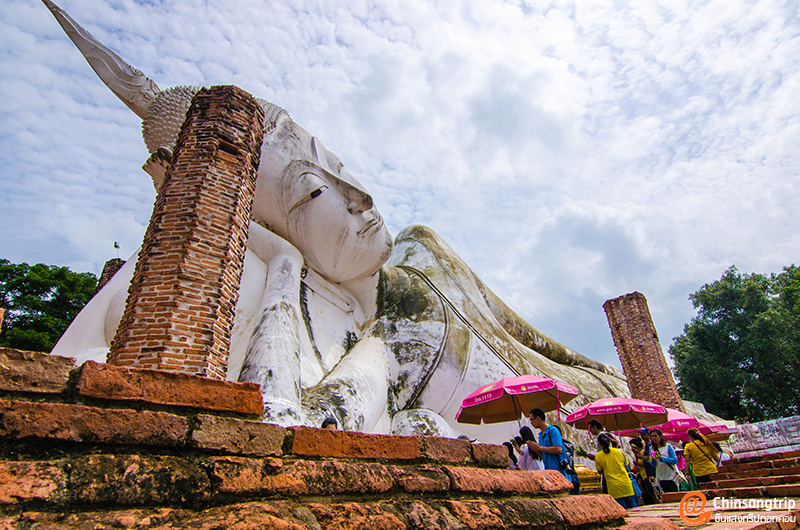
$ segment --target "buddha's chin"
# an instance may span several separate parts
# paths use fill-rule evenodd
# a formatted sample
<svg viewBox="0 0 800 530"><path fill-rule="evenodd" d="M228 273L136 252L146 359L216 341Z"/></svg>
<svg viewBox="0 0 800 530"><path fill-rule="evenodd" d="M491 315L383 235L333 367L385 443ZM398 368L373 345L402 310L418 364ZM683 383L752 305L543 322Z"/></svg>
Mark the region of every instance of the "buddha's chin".
<svg viewBox="0 0 800 530"><path fill-rule="evenodd" d="M354 256L349 262L349 266L335 267L331 270L317 264L311 263L313 269L329 281L339 284L345 284L362 280L375 275L390 257L393 247L393 243L389 231L385 229L372 235L367 241L363 240L357 251L353 252Z"/></svg>

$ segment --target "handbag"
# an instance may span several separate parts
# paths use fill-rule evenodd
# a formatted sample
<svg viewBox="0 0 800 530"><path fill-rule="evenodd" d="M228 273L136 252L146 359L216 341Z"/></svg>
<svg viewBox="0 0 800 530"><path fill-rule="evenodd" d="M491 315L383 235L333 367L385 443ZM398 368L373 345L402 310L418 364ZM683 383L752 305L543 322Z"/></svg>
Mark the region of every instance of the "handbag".
<svg viewBox="0 0 800 530"><path fill-rule="evenodd" d="M642 496L642 491L638 483L629 467L627 460L623 453L624 462L626 469L634 491L634 495L637 499Z"/></svg>
<svg viewBox="0 0 800 530"><path fill-rule="evenodd" d="M673 465L676 473L676 477L679 485L684 484L689 482L687 478L683 472L679 469L678 469L676 465Z"/></svg>

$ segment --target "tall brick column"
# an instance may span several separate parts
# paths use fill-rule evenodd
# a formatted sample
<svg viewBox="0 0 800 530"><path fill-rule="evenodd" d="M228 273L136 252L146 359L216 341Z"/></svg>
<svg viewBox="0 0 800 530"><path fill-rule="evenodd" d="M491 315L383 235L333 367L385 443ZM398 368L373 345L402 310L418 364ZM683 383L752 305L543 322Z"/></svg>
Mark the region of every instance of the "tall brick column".
<svg viewBox="0 0 800 530"><path fill-rule="evenodd" d="M234 86L219 86L201 90L193 100L180 133L165 181L159 191L130 287L126 308L108 357L109 364L148 368L225 379L234 312L245 254L248 227L263 134L264 112L251 95Z"/></svg>
<svg viewBox="0 0 800 530"><path fill-rule="evenodd" d="M676 385L660 345L655 327L644 295L637 291L605 302L604 308L632 397L659 404L666 407L684 411L683 403L678 393Z"/></svg>

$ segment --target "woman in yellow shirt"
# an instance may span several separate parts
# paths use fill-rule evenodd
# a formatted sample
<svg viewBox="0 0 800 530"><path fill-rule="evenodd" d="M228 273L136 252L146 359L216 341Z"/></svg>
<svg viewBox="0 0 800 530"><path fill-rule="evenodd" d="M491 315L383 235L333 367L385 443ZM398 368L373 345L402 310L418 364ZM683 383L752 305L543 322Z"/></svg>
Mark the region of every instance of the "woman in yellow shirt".
<svg viewBox="0 0 800 530"><path fill-rule="evenodd" d="M718 472L715 462L718 456L718 452L712 443L695 428L691 428L686 432L692 440L684 447L684 456L688 464L691 465L695 478L698 483L711 482L710 475Z"/></svg>
<svg viewBox="0 0 800 530"><path fill-rule="evenodd" d="M620 449L611 447L611 441L607 434L603 433L596 439L602 450L595 455L595 461L597 472L603 474L607 485L608 493L624 508L634 508L638 506L629 474L625 456Z"/></svg>

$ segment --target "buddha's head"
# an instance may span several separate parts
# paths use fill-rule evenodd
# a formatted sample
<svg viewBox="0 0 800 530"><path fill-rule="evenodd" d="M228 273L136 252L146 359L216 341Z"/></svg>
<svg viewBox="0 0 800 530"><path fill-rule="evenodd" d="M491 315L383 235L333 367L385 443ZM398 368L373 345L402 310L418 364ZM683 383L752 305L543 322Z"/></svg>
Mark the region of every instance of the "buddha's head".
<svg viewBox="0 0 800 530"><path fill-rule="evenodd" d="M340 159L315 138L284 114L276 121L274 129L266 134L263 144L253 207L253 215L268 225L270 229L290 242L302 253L308 266L325 278L336 283L343 283L373 275L387 261L392 249L392 239L368 192L344 167Z"/></svg>

